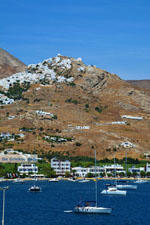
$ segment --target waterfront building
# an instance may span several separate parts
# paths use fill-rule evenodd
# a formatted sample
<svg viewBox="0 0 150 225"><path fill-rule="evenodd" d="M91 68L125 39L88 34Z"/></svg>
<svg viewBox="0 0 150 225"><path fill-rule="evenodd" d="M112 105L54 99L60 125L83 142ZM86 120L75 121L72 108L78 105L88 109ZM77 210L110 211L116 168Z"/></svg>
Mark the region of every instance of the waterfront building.
<svg viewBox="0 0 150 225"><path fill-rule="evenodd" d="M69 172L70 174L71 170L71 164L69 160L63 160L63 161L58 159L55 157L51 159L51 168L55 171L57 175L65 175L66 172Z"/></svg>
<svg viewBox="0 0 150 225"><path fill-rule="evenodd" d="M74 175L80 177L86 177L88 174L89 173L93 175L94 176L96 172L97 176L101 176L102 173L106 174L104 175L112 174L110 173L114 174L116 170L116 173L125 173L125 171L123 167L123 166L117 164L115 165L108 165L100 167L101 166L96 166L96 168L94 167L90 167L86 168L82 167L73 167L72 170Z"/></svg>
<svg viewBox="0 0 150 225"><path fill-rule="evenodd" d="M124 166L122 166L118 164L111 164L113 165L108 165L104 166L104 170L106 175L111 173L114 174L115 172L118 173L125 173L125 171L123 167Z"/></svg>
<svg viewBox="0 0 150 225"><path fill-rule="evenodd" d="M26 154L22 152L11 149L5 149L4 151L0 152L0 163L33 163L31 162L35 163L40 159L37 154Z"/></svg>
<svg viewBox="0 0 150 225"><path fill-rule="evenodd" d="M147 162L145 169L146 174L148 172L150 172L150 164L148 163Z"/></svg>
<svg viewBox="0 0 150 225"><path fill-rule="evenodd" d="M134 173L138 173L136 174L140 175L141 171L145 171L145 168L143 167L135 168L137 167L133 166L127 170L129 171L129 172L133 174Z"/></svg>
<svg viewBox="0 0 150 225"><path fill-rule="evenodd" d="M21 164L21 166L18 166L18 172L21 174L27 174L32 173L37 174L38 172L38 167L34 164Z"/></svg>
<svg viewBox="0 0 150 225"><path fill-rule="evenodd" d="M80 167L73 167L72 170L74 175L78 177L86 177L88 173L88 168Z"/></svg>

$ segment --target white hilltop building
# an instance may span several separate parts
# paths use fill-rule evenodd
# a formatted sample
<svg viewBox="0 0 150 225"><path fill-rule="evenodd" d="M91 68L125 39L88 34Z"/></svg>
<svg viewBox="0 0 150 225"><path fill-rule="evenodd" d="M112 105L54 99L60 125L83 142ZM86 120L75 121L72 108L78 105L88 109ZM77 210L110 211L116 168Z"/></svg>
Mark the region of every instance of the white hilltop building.
<svg viewBox="0 0 150 225"><path fill-rule="evenodd" d="M71 170L71 164L69 160L59 160L55 157L51 159L51 167L56 173L56 175L65 175L66 172L69 172L70 174Z"/></svg>
<svg viewBox="0 0 150 225"><path fill-rule="evenodd" d="M42 110L36 110L36 114L41 117L46 118L54 118L55 116L55 115L49 112L45 112Z"/></svg>
<svg viewBox="0 0 150 225"><path fill-rule="evenodd" d="M17 138L23 139L25 136L23 133L15 134L11 134L8 132L1 132L0 135L0 140L14 141L16 137Z"/></svg>
<svg viewBox="0 0 150 225"><path fill-rule="evenodd" d="M89 130L90 128L91 127L87 125L79 126L81 125L74 126L70 124L68 125L69 129L73 131L74 130L82 130L80 131L85 130Z"/></svg>
<svg viewBox="0 0 150 225"><path fill-rule="evenodd" d="M6 78L0 79L0 85L4 90L6 94L0 94L0 104L10 104L14 103L15 100L7 97L7 90L11 87L16 83L18 82L20 85L26 83L30 84L34 84L38 83L42 85L49 85L55 83L71 83L74 81L74 77L70 76L69 75L69 71L71 70L74 59L65 57L59 54L55 57L46 59L46 60L37 64L31 64L27 67L26 71L17 73L10 76ZM79 65L77 69L80 72L84 72L85 68ZM63 75L63 71L66 73L68 70L68 74L67 76ZM81 60L83 59L79 58L75 60L78 61L83 61ZM61 75L59 72L57 74L57 69L61 71Z"/></svg>
<svg viewBox="0 0 150 225"><path fill-rule="evenodd" d="M72 67L72 63L71 59L67 58L63 58L65 57L59 55L53 58L51 58L44 60L44 61L37 64L32 64L28 65L27 70L23 72L21 72L14 74L9 77L1 79L0 80L0 86L1 86L5 89L10 89L8 88L14 84L14 83L18 82L21 84L23 84L25 82L29 82L30 84L41 83L42 80L45 80L51 83L55 82L60 83L64 82L69 83L74 81L74 78L70 76L71 77L65 77L58 74L54 71L57 68L63 70L70 70Z"/></svg>
<svg viewBox="0 0 150 225"><path fill-rule="evenodd" d="M14 103L14 99L11 99L4 95L5 94L0 94L0 105L6 105Z"/></svg>
<svg viewBox="0 0 150 225"><path fill-rule="evenodd" d="M128 148L132 148L136 147L136 145L128 141L124 142L123 141L120 145L121 147Z"/></svg>
<svg viewBox="0 0 150 225"><path fill-rule="evenodd" d="M138 117L134 116L126 115L122 115L121 118L129 119L138 120L143 120L143 117L136 116Z"/></svg>

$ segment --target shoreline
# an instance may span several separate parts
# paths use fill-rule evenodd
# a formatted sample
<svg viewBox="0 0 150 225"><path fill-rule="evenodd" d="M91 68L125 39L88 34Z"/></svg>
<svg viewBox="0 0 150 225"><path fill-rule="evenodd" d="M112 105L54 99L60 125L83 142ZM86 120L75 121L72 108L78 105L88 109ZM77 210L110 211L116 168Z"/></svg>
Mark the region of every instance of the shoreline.
<svg viewBox="0 0 150 225"><path fill-rule="evenodd" d="M100 177L96 178L97 180L127 180L134 181L139 179L142 180L148 180L149 182L150 178L132 178L134 177L127 178L123 177L125 178L115 178L109 177L99 178ZM0 183L9 181L13 181L15 184L15 180L16 182L17 184L17 179L22 182L27 181L35 181L35 179L31 178L27 177L29 178L15 178L11 179L5 178L0 181ZM95 179L95 178L90 178L78 177L75 181L86 179L84 180L91 180L95 181ZM37 181L48 181L54 178L37 178ZM70 181L71 178L56 178L60 181L62 180L65 181Z"/></svg>

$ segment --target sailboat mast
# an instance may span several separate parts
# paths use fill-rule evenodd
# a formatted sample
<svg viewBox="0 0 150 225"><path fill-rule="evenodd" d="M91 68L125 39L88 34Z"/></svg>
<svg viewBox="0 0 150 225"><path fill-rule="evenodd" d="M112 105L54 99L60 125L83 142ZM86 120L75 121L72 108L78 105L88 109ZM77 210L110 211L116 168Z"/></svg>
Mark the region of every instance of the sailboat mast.
<svg viewBox="0 0 150 225"><path fill-rule="evenodd" d="M114 169L115 175L114 173L115 179L115 185L117 185L116 174L116 165L115 156L114 158Z"/></svg>
<svg viewBox="0 0 150 225"><path fill-rule="evenodd" d="M125 174L127 178L127 150L125 153Z"/></svg>
<svg viewBox="0 0 150 225"><path fill-rule="evenodd" d="M95 204L97 208L97 185L96 172L96 149L95 152L95 198L96 204Z"/></svg>

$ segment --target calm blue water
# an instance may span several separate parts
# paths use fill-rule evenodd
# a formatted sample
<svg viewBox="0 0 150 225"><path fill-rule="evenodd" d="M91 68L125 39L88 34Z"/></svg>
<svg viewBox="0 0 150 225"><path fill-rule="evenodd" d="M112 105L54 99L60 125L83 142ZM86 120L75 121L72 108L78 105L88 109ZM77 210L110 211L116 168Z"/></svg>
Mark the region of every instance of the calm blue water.
<svg viewBox="0 0 150 225"><path fill-rule="evenodd" d="M81 225L143 225L150 225L150 183L138 184L138 189L136 190L128 191L127 196L104 196L99 194L98 198L99 202L99 206L109 207L113 208L112 214L108 215L102 215L94 214L96 215L86 214L88 215L69 213L65 213L64 210L70 210L81 200L94 200L94 184L93 180L88 183L82 183L65 181L61 181L56 183L52 183L47 181L38 181L37 184L42 188L42 192L38 193L32 193L28 192L28 188L35 182L31 181L28 181L22 184L18 183L6 182L0 185L3 186L9 185L9 189L6 193L6 200L5 223L7 225ZM98 181L98 193L104 188L105 181ZM2 192L0 192L0 219L2 212Z"/></svg>

